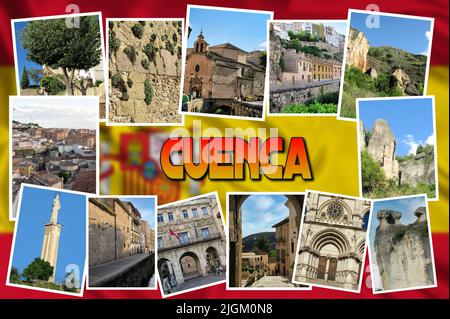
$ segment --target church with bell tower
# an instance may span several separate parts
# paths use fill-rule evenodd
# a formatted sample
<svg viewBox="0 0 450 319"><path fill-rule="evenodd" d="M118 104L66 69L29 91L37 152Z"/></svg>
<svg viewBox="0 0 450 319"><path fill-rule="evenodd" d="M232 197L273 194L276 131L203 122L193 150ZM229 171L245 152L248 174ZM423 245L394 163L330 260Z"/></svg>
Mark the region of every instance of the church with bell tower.
<svg viewBox="0 0 450 319"><path fill-rule="evenodd" d="M49 223L45 224L44 236L41 253L41 259L48 262L53 268L53 274L49 277L49 282L54 282L57 262L58 249L62 225L58 223L58 216L61 206L59 198L59 193L56 193L53 202L51 215Z"/></svg>

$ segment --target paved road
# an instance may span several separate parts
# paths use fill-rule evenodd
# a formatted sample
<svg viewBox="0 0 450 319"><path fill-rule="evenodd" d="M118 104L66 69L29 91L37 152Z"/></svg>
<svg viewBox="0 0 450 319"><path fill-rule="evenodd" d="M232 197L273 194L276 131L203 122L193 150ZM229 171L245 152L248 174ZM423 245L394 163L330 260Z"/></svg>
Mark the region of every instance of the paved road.
<svg viewBox="0 0 450 319"><path fill-rule="evenodd" d="M265 276L259 280L254 283L251 287L281 287L279 288L288 287L295 287L295 285L289 282L289 281L288 277L280 276Z"/></svg>
<svg viewBox="0 0 450 319"><path fill-rule="evenodd" d="M97 266L89 267L89 281L90 285L96 285L96 283L101 282L106 279L112 276L114 277L119 275L128 269L128 268L149 256L148 254L138 254L132 256L121 259L107 263L103 264Z"/></svg>
<svg viewBox="0 0 450 319"><path fill-rule="evenodd" d="M185 290L209 284L220 281L226 280L226 276L205 276L203 277L199 277L187 280L182 284L177 286L172 292L176 292Z"/></svg>

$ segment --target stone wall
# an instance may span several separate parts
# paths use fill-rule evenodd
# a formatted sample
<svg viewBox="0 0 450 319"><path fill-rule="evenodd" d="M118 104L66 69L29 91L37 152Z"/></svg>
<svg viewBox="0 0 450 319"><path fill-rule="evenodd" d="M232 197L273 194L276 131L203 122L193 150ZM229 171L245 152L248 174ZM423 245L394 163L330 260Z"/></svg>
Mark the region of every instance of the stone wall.
<svg viewBox="0 0 450 319"><path fill-rule="evenodd" d="M109 213L90 202L89 203L89 265L97 265L111 261L115 259L115 231L116 233L115 224L115 216Z"/></svg>
<svg viewBox="0 0 450 319"><path fill-rule="evenodd" d="M339 80L332 80L328 81L314 82L299 86L282 88L271 90L270 95L270 113L280 113L282 109L286 106L293 104L297 104L306 102L312 98L320 95L321 88L323 87L323 92L326 93L335 92L339 90Z"/></svg>
<svg viewBox="0 0 450 319"><path fill-rule="evenodd" d="M139 259L134 263L123 268L118 271L112 272L109 276L101 278L101 280L96 281L92 282L92 281L89 282L90 286L95 287L147 287L148 283L150 279L154 274L155 268L155 254L148 254L146 258Z"/></svg>
<svg viewBox="0 0 450 319"><path fill-rule="evenodd" d="M181 21L126 21L122 22L118 21L109 26L109 39L110 43L109 62L110 77L109 90L109 120L113 122L134 123L180 123L182 118L178 113L180 96L181 74L181 57L182 35ZM111 43L116 43L116 49L111 47ZM142 33L136 33L135 29L140 29Z"/></svg>
<svg viewBox="0 0 450 319"><path fill-rule="evenodd" d="M229 116L230 115L248 117L262 117L262 101L260 104L257 102L248 102L231 99L205 99L201 112L206 113L214 113L214 111L220 108L227 111Z"/></svg>

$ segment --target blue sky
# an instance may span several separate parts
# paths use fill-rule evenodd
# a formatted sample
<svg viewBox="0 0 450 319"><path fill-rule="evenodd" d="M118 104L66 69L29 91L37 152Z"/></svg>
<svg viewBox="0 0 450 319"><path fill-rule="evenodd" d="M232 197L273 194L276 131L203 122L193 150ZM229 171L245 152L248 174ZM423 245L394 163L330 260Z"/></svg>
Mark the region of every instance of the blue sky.
<svg viewBox="0 0 450 319"><path fill-rule="evenodd" d="M272 226L287 217L289 210L284 204L288 198L282 195L250 195L244 202L242 206L242 219L243 237L260 232L274 232L275 230Z"/></svg>
<svg viewBox="0 0 450 319"><path fill-rule="evenodd" d="M252 13L244 12L228 11L199 8L191 8L189 14L189 25L192 29L188 42L188 47L191 48L201 30L205 38L209 45L215 45L228 42L246 51L259 50L265 49L267 22L270 18L270 14Z"/></svg>
<svg viewBox="0 0 450 319"><path fill-rule="evenodd" d="M371 130L374 123L377 119L385 119L388 123L397 141L397 146L396 151L397 155L402 156L415 152L418 145L428 144L432 144L434 139L432 104L432 98L408 98L406 99L378 100L364 101L359 101L359 114L366 130Z"/></svg>
<svg viewBox="0 0 450 319"><path fill-rule="evenodd" d="M374 15L374 17L380 17L380 28L368 28L366 25L366 19L369 14L352 12L350 21L351 26L363 32L368 39L369 45L374 47L383 46L390 46L401 49L414 54L427 54L429 43L429 38L431 27L431 21L427 20L394 17L382 15Z"/></svg>
<svg viewBox="0 0 450 319"><path fill-rule="evenodd" d="M24 65L27 69L33 68L40 69L42 69L42 66L34 62L26 60L27 54L27 50L25 49L21 46L20 35L24 28L28 23L29 22L16 22L15 24L14 22L15 31L16 45L17 55L19 74L19 81L22 77L23 69ZM34 84L31 78L30 79L30 84Z"/></svg>
<svg viewBox="0 0 450 319"><path fill-rule="evenodd" d="M426 207L426 200L425 196L414 196L416 197L398 199L378 201L373 202L373 214L370 225L369 230L369 241L371 257L371 260L376 262L376 256L374 250L374 241L376 230L378 224L377 214L379 210L388 209L397 211L402 213L400 221L403 224L409 224L415 221L417 217L413 214L418 207ZM374 282L375 288L377 287L381 288L381 284L379 276L379 273L375 271L374 275Z"/></svg>
<svg viewBox="0 0 450 319"><path fill-rule="evenodd" d="M139 211L143 219L147 221L152 229L154 230L155 228L155 200L152 198L138 198L120 197L119 199L123 201L127 201L132 203Z"/></svg>
<svg viewBox="0 0 450 319"><path fill-rule="evenodd" d="M55 191L24 186L16 237L12 266L18 268L20 272L37 257L40 257L44 233L44 225L49 222L51 216L53 201L55 195ZM84 270L86 253L86 197L82 195L60 192L60 201L61 207L58 217L58 222L63 225L61 231L56 269L56 281L60 282L64 281L66 272L66 266L73 264L78 265L80 272L80 285Z"/></svg>

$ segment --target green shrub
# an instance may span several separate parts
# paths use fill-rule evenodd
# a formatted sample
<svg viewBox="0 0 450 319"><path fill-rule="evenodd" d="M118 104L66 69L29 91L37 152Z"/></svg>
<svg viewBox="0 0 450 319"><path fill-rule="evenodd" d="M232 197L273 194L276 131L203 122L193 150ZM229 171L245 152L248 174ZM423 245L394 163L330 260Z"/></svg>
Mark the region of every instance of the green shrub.
<svg viewBox="0 0 450 319"><path fill-rule="evenodd" d="M58 79L56 77L50 76L44 76L41 80L40 84L49 95L56 95L65 90L66 88L64 84Z"/></svg>
<svg viewBox="0 0 450 319"><path fill-rule="evenodd" d="M182 99L182 103L186 103L189 102L189 97L187 95L183 95Z"/></svg>
<svg viewBox="0 0 450 319"><path fill-rule="evenodd" d="M144 21L139 21L139 23L143 26L147 25L146 24L146 22Z"/></svg>
<svg viewBox="0 0 450 319"><path fill-rule="evenodd" d="M94 84L95 87L99 87L103 82L103 80L96 80Z"/></svg>
<svg viewBox="0 0 450 319"><path fill-rule="evenodd" d="M152 43L147 43L149 44L146 44L143 50L143 51L147 56L149 61L154 61L156 56L156 52L157 50L153 45Z"/></svg>
<svg viewBox="0 0 450 319"><path fill-rule="evenodd" d="M121 74L120 73L116 73L116 74L112 76L111 81L111 85L116 88L123 94L127 92L127 88L124 80L123 79Z"/></svg>
<svg viewBox="0 0 450 319"><path fill-rule="evenodd" d="M318 102L319 101L314 101L314 103L308 104L303 103L299 104L288 105L282 109L282 113L336 113L337 111L337 105L335 104L328 103L323 104Z"/></svg>
<svg viewBox="0 0 450 319"><path fill-rule="evenodd" d="M111 53L115 53L119 47L120 45L120 41L116 36L114 31L110 30L109 33L109 55L111 55Z"/></svg>
<svg viewBox="0 0 450 319"><path fill-rule="evenodd" d="M150 39L151 42L154 42L155 41L157 37L156 34L151 34Z"/></svg>
<svg viewBox="0 0 450 319"><path fill-rule="evenodd" d="M147 59L143 58L141 61L141 64L144 69L148 70L149 68L149 61Z"/></svg>
<svg viewBox="0 0 450 319"><path fill-rule="evenodd" d="M178 37L176 33L173 33L172 38L173 42L176 44L178 41Z"/></svg>
<svg viewBox="0 0 450 319"><path fill-rule="evenodd" d="M140 23L136 23L136 24L132 26L131 30L133 34L136 38L140 39L142 38L144 29L142 24ZM144 23L145 25L145 22Z"/></svg>
<svg viewBox="0 0 450 319"><path fill-rule="evenodd" d="M369 193L377 189L383 189L386 185L386 178L384 172L378 163L374 160L372 158L369 153L365 149L361 153L361 168L362 188L364 193Z"/></svg>
<svg viewBox="0 0 450 319"><path fill-rule="evenodd" d="M134 47L135 46L127 46L123 51L127 56L132 63L134 64L136 60L136 51Z"/></svg>
<svg viewBox="0 0 450 319"><path fill-rule="evenodd" d="M170 41L166 41L165 47L173 56L175 53L175 48L174 44Z"/></svg>
<svg viewBox="0 0 450 319"><path fill-rule="evenodd" d="M144 83L144 87L145 99L144 99L147 105L150 105L152 101L153 97L153 89L151 83L151 81L147 79Z"/></svg>
<svg viewBox="0 0 450 319"><path fill-rule="evenodd" d="M130 88L132 88L133 84L133 81L130 79L128 79L127 82L127 86Z"/></svg>

